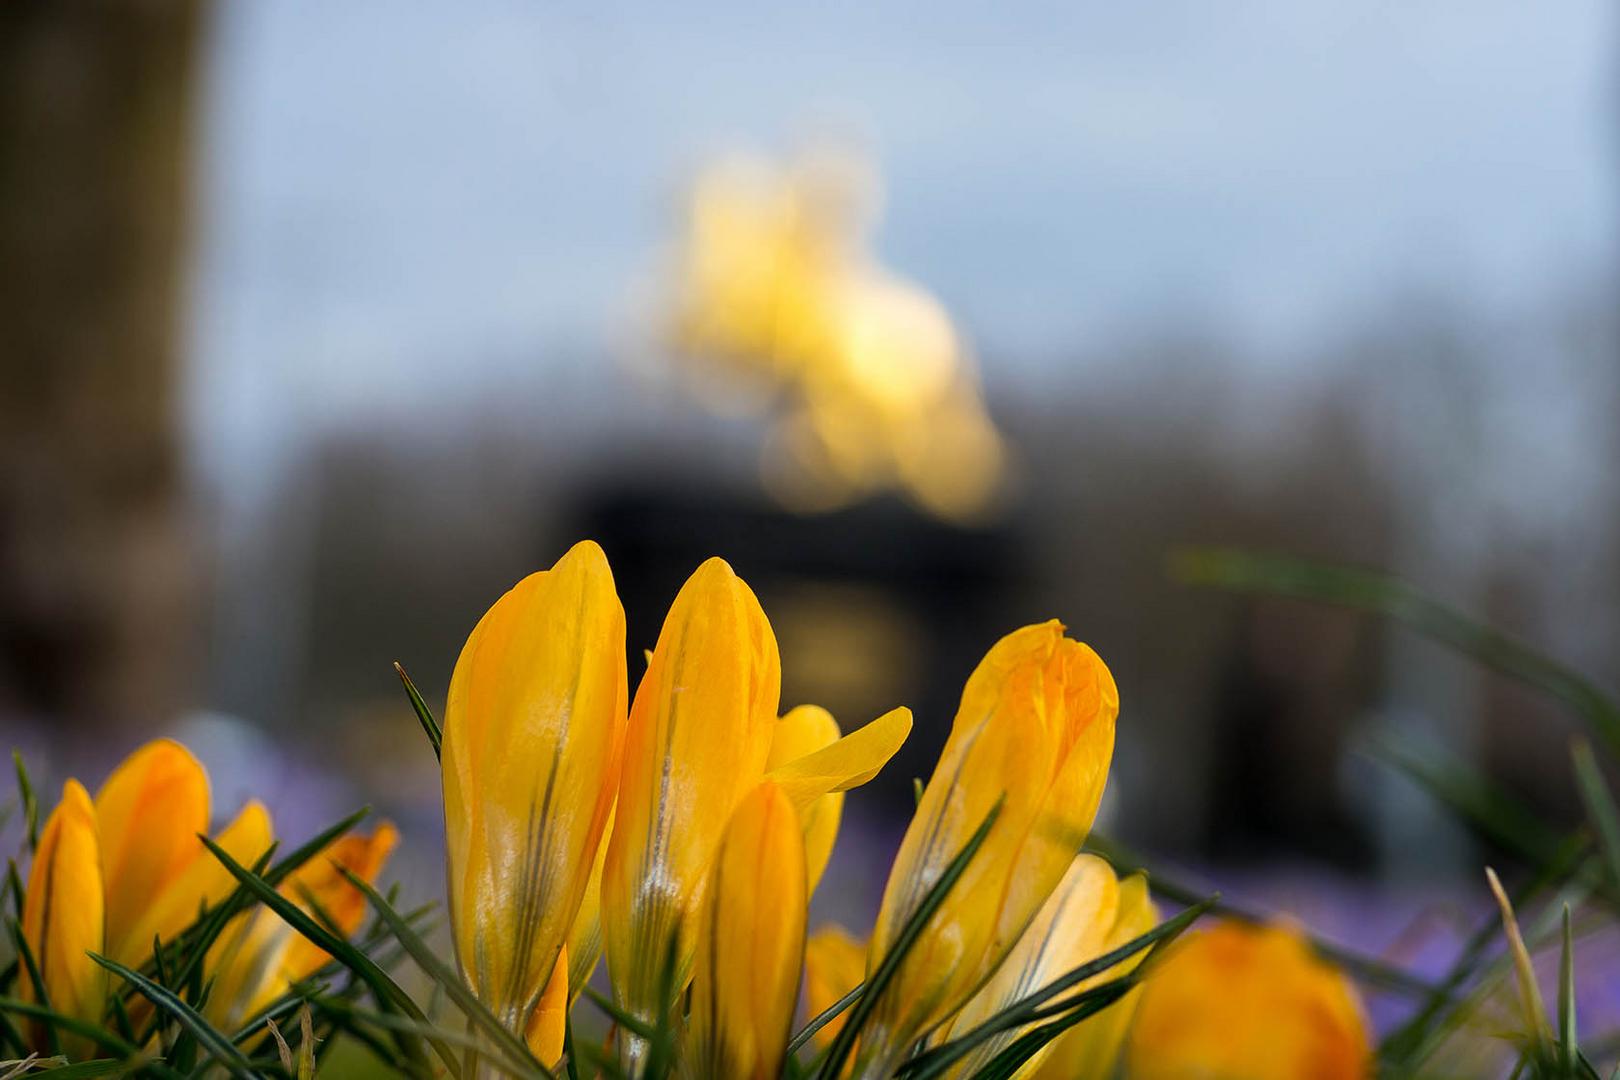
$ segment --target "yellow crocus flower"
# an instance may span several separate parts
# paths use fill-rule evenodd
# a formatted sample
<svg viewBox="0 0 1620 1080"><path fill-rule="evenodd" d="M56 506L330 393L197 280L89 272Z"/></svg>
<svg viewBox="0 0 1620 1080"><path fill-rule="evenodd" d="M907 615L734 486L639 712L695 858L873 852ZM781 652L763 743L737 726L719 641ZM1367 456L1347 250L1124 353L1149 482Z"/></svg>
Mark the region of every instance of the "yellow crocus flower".
<svg viewBox="0 0 1620 1080"><path fill-rule="evenodd" d="M722 559L710 558L689 578L672 604L630 709L615 823L604 866L601 895L604 943L616 997L635 1015L654 1022L671 1002L658 1000L667 959L675 963L673 990L684 987L693 959L694 938L685 920L697 910L707 870L737 800L762 778L776 720L781 666L775 637L752 591Z"/></svg>
<svg viewBox="0 0 1620 1080"><path fill-rule="evenodd" d="M300 935L268 908L260 906L236 916L216 940L205 960L205 971L214 983L204 1010L209 1020L226 1031L235 1031L285 994L293 984L312 976L330 961L330 955ZM344 877L344 869L368 883L375 880L399 839L395 827L383 821L370 835L352 834L341 837L290 875L277 891L307 911L322 913L344 937L358 929L367 909L367 899Z"/></svg>
<svg viewBox="0 0 1620 1080"><path fill-rule="evenodd" d="M1056 620L1016 630L994 645L968 680L951 732L891 869L869 952L869 965L879 964L907 919L995 805L1001 809L985 840L876 1005L857 1060L857 1075L887 1075L914 1042L956 1011L993 974L1071 866L1086 837L1100 801L1112 753L1119 697L1109 670L1090 648L1066 637Z"/></svg>
<svg viewBox="0 0 1620 1080"><path fill-rule="evenodd" d="M832 745L839 740L841 733L838 723L826 709L813 705L801 705L791 710L779 720L773 732L767 763L767 769L773 769ZM809 891L813 894L830 858L839 830L844 794L836 791L815 798L801 814L807 858Z"/></svg>
<svg viewBox="0 0 1620 1080"><path fill-rule="evenodd" d="M1320 1080L1360 1080L1370 1074L1372 1060L1366 1019L1355 987L1342 972L1321 960L1298 930L1286 925L1255 926L1228 920L1182 937L1145 984L1127 1049L1128 1075L1134 1080L1277 1080L1311 1077Z"/></svg>
<svg viewBox="0 0 1620 1080"><path fill-rule="evenodd" d="M673 1001L658 999L662 988L677 995L691 976L695 945L694 918L701 905L708 872L727 821L740 798L766 777L780 694L780 661L774 634L754 594L723 560L712 557L693 573L674 600L631 706L615 820L601 879L602 938L618 1003L646 1021L655 1023ZM901 708L826 746L770 769L768 774L797 813L804 814L822 797L868 782L902 744L911 727L910 711Z"/></svg>
<svg viewBox="0 0 1620 1080"><path fill-rule="evenodd" d="M807 941L805 961L805 989L807 1020L820 1015L857 987L865 977L867 958L867 944L838 925L829 925L812 934ZM812 1036L812 1040L820 1047L830 1044L847 1019L847 1012L829 1021Z"/></svg>
<svg viewBox="0 0 1620 1080"><path fill-rule="evenodd" d="M86 954L103 951L105 926L103 881L96 817L88 794L77 780L67 780L60 803L50 815L40 835L26 891L22 915L22 934L36 962L41 983L52 1008L61 1014L99 1024L106 997L107 973ZM33 980L26 972L18 978L18 995L25 1001L35 1000ZM69 1039L65 1044L72 1053L87 1048L83 1040Z"/></svg>
<svg viewBox="0 0 1620 1080"><path fill-rule="evenodd" d="M157 739L137 749L115 768L95 795L95 806L106 901L106 955L127 966L140 967L151 955L154 938L168 942L192 923L201 907L219 904L236 886L235 880L197 838L208 829L211 813L209 781L205 770L187 748L172 739ZM215 839L232 857L249 866L269 848L272 838L269 816L262 805L252 800Z"/></svg>
<svg viewBox="0 0 1620 1080"><path fill-rule="evenodd" d="M522 1034L568 938L611 810L625 722L627 696L624 616L605 556L596 543L578 543L551 568L523 579L491 607L470 635L453 673L445 715L442 761L451 917L457 958L468 987L513 1031Z"/></svg>
<svg viewBox="0 0 1620 1080"><path fill-rule="evenodd" d="M806 851L801 824L789 799L777 785L767 780L745 796L731 816L712 869L697 930L698 945L688 1022L686 1065L689 1075L702 1080L775 1080L779 1076L795 1010L804 955L807 908Z"/></svg>
<svg viewBox="0 0 1620 1080"><path fill-rule="evenodd" d="M100 1024L107 1004L109 977L86 953L91 950L137 969L151 959L154 941L170 942L194 923L200 910L217 905L234 891L237 881L199 840L211 816L206 770L182 744L163 738L138 748L114 769L92 800L79 781L68 780L62 799L47 821L28 881L23 918L24 937L41 962L46 993L56 1011ZM206 958L205 974L215 981L209 1004L210 1017L222 1020L243 1018L322 966L328 958L262 907L240 915ZM369 879L375 876L398 836L386 823L372 837L345 836L292 877L282 891L297 900L311 894L342 928L353 930L363 914L364 900L333 868L334 861ZM251 866L269 849L273 836L269 814L262 804L252 800L214 839L236 862ZM70 1053L91 1049L83 1040L69 1040ZM19 982L19 994L32 996L31 980Z"/></svg>

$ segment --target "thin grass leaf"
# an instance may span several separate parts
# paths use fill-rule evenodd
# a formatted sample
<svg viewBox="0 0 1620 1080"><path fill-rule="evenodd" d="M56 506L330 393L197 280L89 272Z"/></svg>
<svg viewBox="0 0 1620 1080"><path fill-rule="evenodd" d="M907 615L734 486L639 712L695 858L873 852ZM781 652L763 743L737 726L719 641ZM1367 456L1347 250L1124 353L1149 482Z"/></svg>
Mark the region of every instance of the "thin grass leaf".
<svg viewBox="0 0 1620 1080"><path fill-rule="evenodd" d="M1196 548L1172 554L1170 575L1183 583L1300 599L1379 614L1471 657L1491 669L1546 692L1584 721L1614 750L1620 753L1620 705L1583 675L1516 638L1428 597L1393 576L1307 561L1229 549Z"/></svg>
<svg viewBox="0 0 1620 1080"><path fill-rule="evenodd" d="M25 889L15 859L8 859L6 879L6 889L7 897L12 906L12 913L20 919L25 902Z"/></svg>
<svg viewBox="0 0 1620 1080"><path fill-rule="evenodd" d="M1450 969L1421 1008L1399 1028L1387 1035L1378 1049L1378 1059L1388 1067L1401 1066L1408 1067L1422 1060L1437 1028L1443 1029L1449 1018L1465 1003L1457 995L1484 961L1489 947L1500 932L1500 917L1494 914L1483 919L1459 952ZM1541 891L1560 888L1578 871L1586 843L1579 837L1566 838L1548 868L1526 882L1510 898L1515 909L1526 907Z"/></svg>
<svg viewBox="0 0 1620 1080"><path fill-rule="evenodd" d="M94 961L111 972L135 984L153 1005L170 1015L210 1056L214 1061L240 1080L258 1080L252 1064L231 1041L177 995L135 971L104 956L92 952L87 954Z"/></svg>
<svg viewBox="0 0 1620 1080"><path fill-rule="evenodd" d="M266 1017L265 1026L276 1044L278 1055L284 1068L291 1074L294 1068L292 1051L274 1020Z"/></svg>
<svg viewBox="0 0 1620 1080"><path fill-rule="evenodd" d="M13 749L13 757L20 799L24 814L26 843L30 854L37 850L40 818L39 805L29 773L20 751Z"/></svg>
<svg viewBox="0 0 1620 1080"><path fill-rule="evenodd" d="M297 932L342 963L366 983L381 1006L398 1008L414 1021L426 1022L415 1002L376 963L345 940L322 927L295 904L283 896L265 879L244 868L208 837L202 837L202 842L243 886ZM461 1077L459 1062L444 1042L430 1039L430 1043L453 1077ZM422 1061L424 1056L419 1045L405 1041L399 1047L409 1060Z"/></svg>
<svg viewBox="0 0 1620 1080"><path fill-rule="evenodd" d="M898 1072L911 1080L919 1080L939 1076L987 1040L1000 1034L1064 1013L1089 1002L1102 986L1049 1006L1048 1002L1090 979L1107 972L1119 963L1146 949L1158 950L1167 945L1215 906L1218 897L1208 897L1136 938L1075 968L1035 991L1000 1010L963 1034L908 1061ZM1121 993L1141 977L1134 971L1104 985L1112 989L1124 983Z"/></svg>
<svg viewBox="0 0 1620 1080"><path fill-rule="evenodd" d="M25 1074L31 1080L94 1080L98 1078L122 1076L140 1067L139 1063L134 1064L112 1059L99 1059L91 1061L70 1064L38 1071L32 1071Z"/></svg>
<svg viewBox="0 0 1620 1080"><path fill-rule="evenodd" d="M95 1043L99 1048L124 1060L142 1054L141 1048L92 1023L54 1013L45 1006L12 998L0 997L0 1013L12 1014L52 1022L63 1031L85 1038ZM148 1063L146 1067L154 1069L162 1076L169 1077L178 1075L156 1063Z"/></svg>
<svg viewBox="0 0 1620 1080"><path fill-rule="evenodd" d="M574 1049L573 1027L571 1015L564 1014L564 1027L563 1064L566 1080L579 1080Z"/></svg>
<svg viewBox="0 0 1620 1080"><path fill-rule="evenodd" d="M892 947L884 956L867 981L867 989L852 1006L847 1020L830 1045L819 1075L820 1080L835 1080L840 1074L861 1030L897 973L906 955L920 938L931 918L941 905L987 837L1002 808L1004 799L998 799L959 853L954 857L905 922Z"/></svg>
<svg viewBox="0 0 1620 1080"><path fill-rule="evenodd" d="M41 1012L35 1016L43 1021L49 1053L56 1055L63 1053L57 1027L66 1019L52 1010L49 996L33 951L16 919L8 919L8 928L18 955L19 962L28 977L36 1000L41 1005Z"/></svg>
<svg viewBox="0 0 1620 1080"><path fill-rule="evenodd" d="M1422 746L1389 730L1368 737L1367 746L1374 757L1406 774L1426 792L1459 815L1486 838L1532 866L1541 867L1549 853L1558 849L1565 837L1506 791L1437 746Z"/></svg>
<svg viewBox="0 0 1620 1080"><path fill-rule="evenodd" d="M1009 1080L1041 1050L1069 1029L1115 1003L1131 989L1136 980L1129 976L1088 992L1093 996L1083 1006L1017 1037L973 1075L974 1080Z"/></svg>
<svg viewBox="0 0 1620 1080"><path fill-rule="evenodd" d="M396 661L393 666L402 682L418 721L428 739L437 759L441 758L443 737L441 728L426 703L401 664Z"/></svg>
<svg viewBox="0 0 1620 1080"><path fill-rule="evenodd" d="M490 1047L487 1039L472 1033L394 1014L380 1012L333 1000L321 1000L320 1004L337 1012L341 1012L361 1022L391 1031L416 1035L431 1042L436 1040L485 1056ZM514 1062L483 1056L482 1061L508 1075L521 1078L536 1076L534 1071Z"/></svg>
<svg viewBox="0 0 1620 1080"><path fill-rule="evenodd" d="M1573 938L1570 907L1566 902L1562 910L1562 944L1558 1004L1559 1042L1559 1064L1565 1076L1577 1076L1576 1063L1578 1056L1576 1009L1573 957Z"/></svg>
<svg viewBox="0 0 1620 1080"><path fill-rule="evenodd" d="M507 1029L467 987L458 973L445 964L399 913L369 884L345 867L337 866L338 870L352 886L361 891L407 952L422 970L439 985L470 1021L480 1027L511 1060L528 1071L517 1075L533 1075L555 1080L548 1068L534 1059L525 1041Z"/></svg>
<svg viewBox="0 0 1620 1080"><path fill-rule="evenodd" d="M1510 901L1493 869L1486 867L1486 876L1491 891L1498 905L1514 968L1521 1010L1527 1026L1527 1034L1537 1049L1537 1056L1550 1062L1554 1057L1552 1050L1553 1038L1529 951L1526 946Z"/></svg>
<svg viewBox="0 0 1620 1080"><path fill-rule="evenodd" d="M626 1010L621 1008L609 998L588 985L581 988L582 994L606 1014L614 1023L639 1037L650 1041L658 1035L655 1028Z"/></svg>
<svg viewBox="0 0 1620 1080"><path fill-rule="evenodd" d="M1572 762L1579 792L1589 818L1599 839L1607 864L1611 880L1615 887L1620 888L1620 812L1600 770L1589 742L1584 739L1576 739L1572 746Z"/></svg>
<svg viewBox="0 0 1620 1080"><path fill-rule="evenodd" d="M810 1020L789 1042L785 1056L790 1059L813 1036L852 1005L864 992L866 983L862 982L840 998L818 1015Z"/></svg>

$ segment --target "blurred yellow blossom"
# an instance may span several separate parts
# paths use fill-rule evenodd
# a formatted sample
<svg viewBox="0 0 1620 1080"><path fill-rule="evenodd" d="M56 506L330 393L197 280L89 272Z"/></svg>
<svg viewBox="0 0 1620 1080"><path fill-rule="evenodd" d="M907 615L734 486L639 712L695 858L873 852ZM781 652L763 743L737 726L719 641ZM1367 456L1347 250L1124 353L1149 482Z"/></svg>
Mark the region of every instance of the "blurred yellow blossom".
<svg viewBox="0 0 1620 1080"><path fill-rule="evenodd" d="M1320 959L1299 931L1285 924L1258 926L1228 920L1188 934L1174 946L1161 967L1147 978L1127 1050L1128 1073L1132 1080L1298 1080L1359 1080L1369 1075L1372 1063L1367 1024L1355 986L1342 972Z"/></svg>
<svg viewBox="0 0 1620 1080"><path fill-rule="evenodd" d="M699 385L704 400L723 411L741 403L774 410L763 462L766 481L787 503L801 509L831 508L883 490L899 490L930 512L951 519L973 518L989 507L1006 471L1006 451L982 400L970 352L943 306L924 289L884 268L869 249L877 180L852 159L823 152L785 167L752 158L726 158L703 173L692 188L668 323L671 342L682 356L714 377Z"/></svg>

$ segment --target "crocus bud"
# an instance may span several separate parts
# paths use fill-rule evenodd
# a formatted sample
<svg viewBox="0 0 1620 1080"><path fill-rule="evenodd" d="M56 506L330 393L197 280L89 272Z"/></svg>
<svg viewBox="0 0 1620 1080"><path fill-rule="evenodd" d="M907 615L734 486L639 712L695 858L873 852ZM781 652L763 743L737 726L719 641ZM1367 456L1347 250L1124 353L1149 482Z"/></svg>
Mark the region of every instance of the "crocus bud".
<svg viewBox="0 0 1620 1080"><path fill-rule="evenodd" d="M1000 808L985 840L910 952L873 1012L857 1060L857 1075L887 1075L915 1042L960 1008L999 966L1073 863L1087 836L1101 798L1112 754L1119 697L1107 668L1091 649L1064 636L1062 624L1053 621L1017 630L996 643L969 678L952 729L892 867L869 951L869 972L879 964L919 903L995 806Z"/></svg>
<svg viewBox="0 0 1620 1080"><path fill-rule="evenodd" d="M521 1035L570 933L609 814L625 723L626 677L624 616L605 556L596 544L582 541L550 569L523 579L488 611L468 639L453 673L445 714L442 760L451 922L460 972L476 996L513 1031Z"/></svg>

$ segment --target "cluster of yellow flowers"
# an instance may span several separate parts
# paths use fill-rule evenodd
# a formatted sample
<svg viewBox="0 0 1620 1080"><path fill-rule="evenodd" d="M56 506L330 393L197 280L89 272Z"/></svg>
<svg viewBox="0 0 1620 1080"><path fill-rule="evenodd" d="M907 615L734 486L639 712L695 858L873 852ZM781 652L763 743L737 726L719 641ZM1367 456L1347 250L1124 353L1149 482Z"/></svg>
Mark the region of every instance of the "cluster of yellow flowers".
<svg viewBox="0 0 1620 1080"><path fill-rule="evenodd" d="M210 825L210 791L206 770L186 748L168 739L151 742L124 759L92 798L80 781L68 779L60 801L44 823L25 890L21 932L49 1005L60 1015L99 1026L107 1015L112 988L107 972L90 954L139 970L153 959L155 941L167 946L196 921L200 909L219 906L235 888L235 879L198 838ZM237 914L206 953L204 976L213 983L206 1012L210 1021L232 1031L325 964L330 958L261 906ZM340 866L368 880L377 876L398 838L395 829L385 822L369 835L348 834L295 872L281 887L284 895L298 904L321 910L348 934L356 928L364 912L365 899L341 876ZM235 861L250 866L272 847L271 815L260 802L250 801L214 840ZM91 1046L86 1036L68 1036L65 1048L76 1057ZM23 976L18 991L25 1003L36 1000L35 979Z"/></svg>
<svg viewBox="0 0 1620 1080"><path fill-rule="evenodd" d="M1072 969L1146 933L1158 919L1141 874L1119 879L1105 861L1081 851L1101 799L1112 755L1118 694L1106 665L1055 621L1024 627L997 641L968 680L947 742L895 859L868 944L833 926L807 937L807 908L836 836L843 792L873 778L910 732L910 714L901 707L846 737L825 710L803 705L779 717L780 663L774 635L751 589L719 558L702 564L677 595L632 701L628 692L624 617L605 555L584 541L548 570L524 579L493 606L470 636L455 669L445 715L442 754L451 913L458 963L470 989L547 1064L560 1059L568 1010L604 951L616 1008L649 1026L675 1023L685 1076L775 1078L781 1073L803 983L811 1016L826 1009L876 970L927 893L987 817L991 828L867 1015L850 1068L855 1077L890 1077L922 1041L943 1042ZM1050 1042L1019 1075L1108 1077L1124 1055L1134 1076L1351 1077L1368 1069L1367 1036L1353 988L1288 929L1225 926L1186 938L1141 988ZM951 1073L967 1076L1020 1033L1014 1029L983 1044ZM633 1073L649 1049L641 1037L621 1026L618 1051ZM1124 974L1142 959L1139 953L1075 990ZM842 1016L816 1032L823 1045L839 1033Z"/></svg>
<svg viewBox="0 0 1620 1080"><path fill-rule="evenodd" d="M970 353L942 305L924 289L883 267L869 249L867 230L875 181L851 159L823 153L784 167L749 158L731 157L706 169L693 188L668 319L671 340L681 355L699 364L720 365L724 377L702 385L707 402L723 408L736 402L738 391L751 387L776 410L764 462L767 484L793 506L810 509L839 505L878 491L897 489L934 514L955 519L975 516L991 501L1006 469L1006 449L982 401Z"/></svg>
<svg viewBox="0 0 1620 1080"><path fill-rule="evenodd" d="M643 1075L670 1037L682 1077L772 1080L782 1074L803 990L808 1017L820 1016L866 981L858 1028L840 1013L813 1033L816 1046L848 1049L845 1076L893 1077L918 1049L958 1041L949 1076L972 1076L1034 1027L1034 1021L973 1041L1028 996L1095 960L1092 975L1063 992L1068 999L1135 972L1148 977L1040 1046L1017 1075L1102 1080L1122 1066L1137 1079L1363 1077L1370 1061L1365 1022L1353 987L1292 929L1224 923L1185 935L1164 954L1109 955L1146 935L1159 920L1143 874L1119 878L1107 861L1082 851L1108 778L1119 700L1105 663L1054 621L1023 627L996 641L967 681L948 739L897 852L868 942L834 925L807 934L808 907L836 841L845 792L874 778L910 734L911 714L899 707L846 736L825 709L805 704L780 714L780 660L774 634L752 590L719 558L700 565L676 596L634 695L628 692L625 617L604 552L587 540L501 597L472 631L451 677L441 747L451 933L461 977L474 996L548 1067L563 1057L570 1011L605 952L619 1059L629 1075ZM41 833L25 891L20 935L31 971L17 993L79 1023L64 1049L78 1057L119 1004L100 956L126 968L161 967L161 952L234 891L236 878L200 839L211 821L207 774L184 746L162 739L131 754L92 797L72 779ZM208 1022L238 1032L331 958L264 906L237 912L201 958ZM346 935L357 929L367 901L347 876L372 881L397 840L390 825L339 838L280 885L281 896ZM273 844L267 810L251 801L213 840L235 863L254 866ZM501 1066L472 1054L470 1075L494 1075Z"/></svg>

